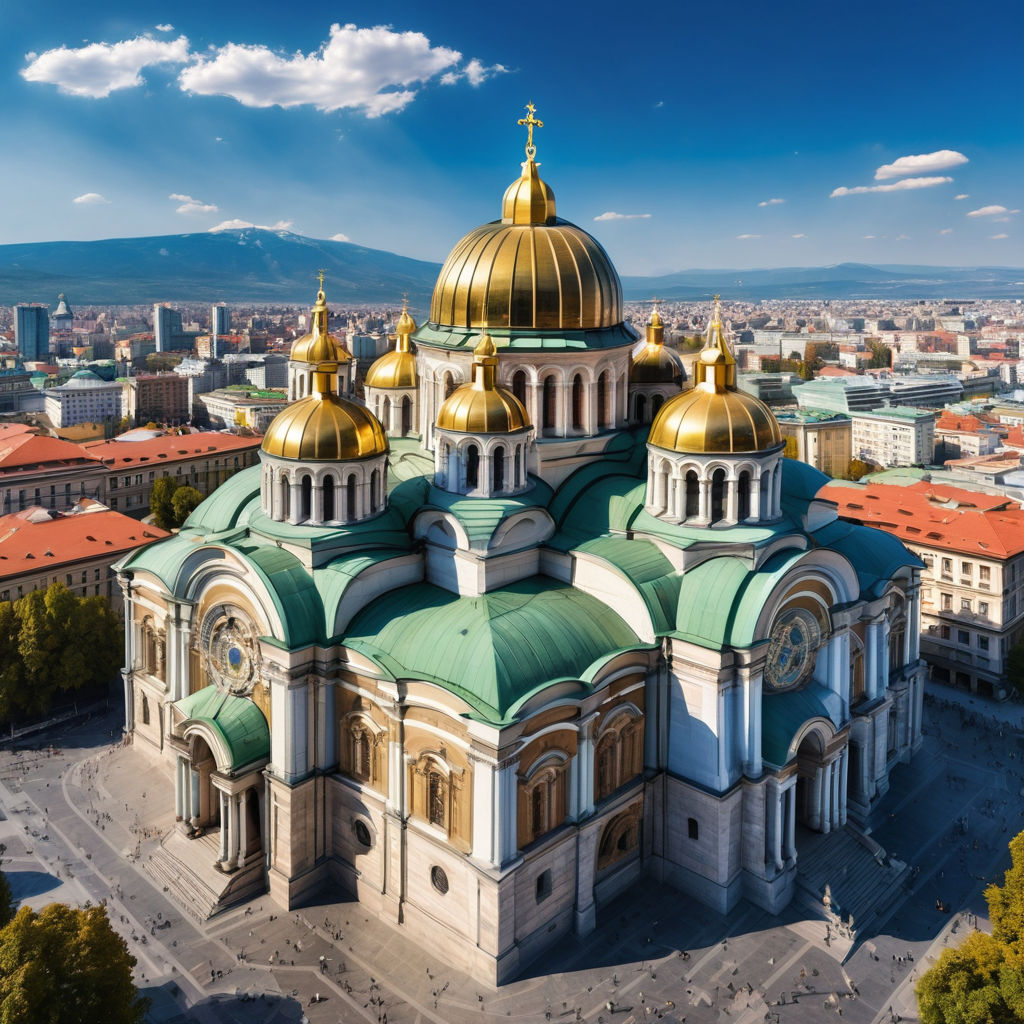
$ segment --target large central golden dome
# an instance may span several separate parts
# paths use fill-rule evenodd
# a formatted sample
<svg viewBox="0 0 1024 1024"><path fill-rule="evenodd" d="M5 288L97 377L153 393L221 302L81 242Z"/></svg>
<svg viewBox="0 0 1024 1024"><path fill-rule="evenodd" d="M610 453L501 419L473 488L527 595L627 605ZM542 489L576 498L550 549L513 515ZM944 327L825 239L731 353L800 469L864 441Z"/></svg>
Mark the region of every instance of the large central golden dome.
<svg viewBox="0 0 1024 1024"><path fill-rule="evenodd" d="M622 296L620 280L605 250L590 234L573 224L556 218L554 192L540 177L531 138L520 179L511 184L504 195L501 220L489 223L470 232L453 248L440 273L432 297L430 320L435 324L452 327L539 330L590 330L615 326L622 322Z"/></svg>

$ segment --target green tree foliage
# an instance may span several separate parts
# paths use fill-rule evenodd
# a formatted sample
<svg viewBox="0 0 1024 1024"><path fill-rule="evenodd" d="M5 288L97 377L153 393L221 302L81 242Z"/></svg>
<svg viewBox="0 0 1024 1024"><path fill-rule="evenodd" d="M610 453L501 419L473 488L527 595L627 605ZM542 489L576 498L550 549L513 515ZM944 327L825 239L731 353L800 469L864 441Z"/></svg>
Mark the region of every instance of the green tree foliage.
<svg viewBox="0 0 1024 1024"><path fill-rule="evenodd" d="M919 979L916 989L921 1024L1010 1024L1024 1020L1024 832L1010 842L1012 865L1005 873L1003 886L990 885L985 894L993 929L992 935L974 931L958 948L945 950L937 963Z"/></svg>
<svg viewBox="0 0 1024 1024"><path fill-rule="evenodd" d="M854 481L859 480L864 476L874 471L875 467L868 463L857 458L853 458L850 462L847 474L847 479Z"/></svg>
<svg viewBox="0 0 1024 1024"><path fill-rule="evenodd" d="M172 498L174 525L179 527L183 525L191 513L203 500L202 494L195 488L186 484L175 491Z"/></svg>
<svg viewBox="0 0 1024 1024"><path fill-rule="evenodd" d="M151 490L150 509L155 524L162 529L169 530L173 528L174 522L173 495L178 488L177 483L172 477L165 475L155 480Z"/></svg>
<svg viewBox="0 0 1024 1024"><path fill-rule="evenodd" d="M892 364L892 349L880 341L868 339L867 346L871 354L868 364L868 368L889 368Z"/></svg>
<svg viewBox="0 0 1024 1024"><path fill-rule="evenodd" d="M784 441L783 455L787 458L796 460L799 458L797 438L791 435L786 435Z"/></svg>
<svg viewBox="0 0 1024 1024"><path fill-rule="evenodd" d="M797 373L800 378L805 381L814 379L814 374L810 365L805 361L799 361L797 369Z"/></svg>
<svg viewBox="0 0 1024 1024"><path fill-rule="evenodd" d="M5 1024L78 1024L93 1021L109 1024L143 1024L150 1001L139 997L131 976L136 962L123 939L112 929L104 907L73 908L54 902L38 913L24 906L0 932L0 1023Z"/></svg>
<svg viewBox="0 0 1024 1024"><path fill-rule="evenodd" d="M13 602L0 602L0 720L7 720L14 716L20 708L20 704L24 688L24 676L19 647L20 622L15 612Z"/></svg>
<svg viewBox="0 0 1024 1024"><path fill-rule="evenodd" d="M9 882L5 873L0 872L0 929L4 928L13 918L15 911L14 897ZM4 844L0 844L1 849Z"/></svg>

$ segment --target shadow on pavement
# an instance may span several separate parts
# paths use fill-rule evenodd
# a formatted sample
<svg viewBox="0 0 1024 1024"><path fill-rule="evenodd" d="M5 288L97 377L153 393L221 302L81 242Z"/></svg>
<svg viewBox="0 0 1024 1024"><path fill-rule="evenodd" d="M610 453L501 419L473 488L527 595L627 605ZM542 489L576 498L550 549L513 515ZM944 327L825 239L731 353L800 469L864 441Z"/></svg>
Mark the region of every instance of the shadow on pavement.
<svg viewBox="0 0 1024 1024"><path fill-rule="evenodd" d="M5 874L10 885L14 899L17 902L32 898L57 888L62 884L62 880L50 873L38 871L12 871L8 870Z"/></svg>

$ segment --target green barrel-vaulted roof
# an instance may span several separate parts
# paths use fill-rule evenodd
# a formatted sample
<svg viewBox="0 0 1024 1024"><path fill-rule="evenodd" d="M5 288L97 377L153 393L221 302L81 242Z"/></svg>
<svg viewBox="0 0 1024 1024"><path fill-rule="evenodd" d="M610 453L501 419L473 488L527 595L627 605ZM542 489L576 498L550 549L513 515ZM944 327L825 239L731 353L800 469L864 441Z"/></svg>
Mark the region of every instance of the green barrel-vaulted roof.
<svg viewBox="0 0 1024 1024"><path fill-rule="evenodd" d="M408 586L377 599L355 618L346 633L345 644L370 658L396 677L422 679L437 683L464 699L487 721L504 722L516 704L547 684L562 679L587 680L588 672L622 650L646 647L616 612L590 595L545 577L532 577L478 597L459 597L427 583Z"/></svg>
<svg viewBox="0 0 1024 1024"><path fill-rule="evenodd" d="M900 568L923 568L923 562L915 555L896 537L882 530L867 526L838 520L816 531L813 535L815 541L823 546L840 553L848 559L857 573L862 592L873 597L880 596Z"/></svg>
<svg viewBox="0 0 1024 1024"><path fill-rule="evenodd" d="M776 767L784 767L789 757L789 749L796 734L811 718L826 718L837 731L841 727L843 719L842 700L838 694L817 683L811 682L797 690L776 694L765 693L762 699L762 758Z"/></svg>
<svg viewBox="0 0 1024 1024"><path fill-rule="evenodd" d="M249 699L229 694L211 685L175 702L175 707L186 720L205 724L221 740L229 758L228 765L218 764L219 770L234 770L270 757L270 733L267 721L260 709Z"/></svg>

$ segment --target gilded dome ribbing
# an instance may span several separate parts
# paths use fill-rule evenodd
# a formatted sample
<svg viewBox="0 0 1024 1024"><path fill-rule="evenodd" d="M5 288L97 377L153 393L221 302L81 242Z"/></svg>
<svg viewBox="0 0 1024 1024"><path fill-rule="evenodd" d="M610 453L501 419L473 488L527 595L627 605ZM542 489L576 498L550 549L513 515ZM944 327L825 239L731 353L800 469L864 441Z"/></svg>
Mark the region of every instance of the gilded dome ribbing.
<svg viewBox="0 0 1024 1024"><path fill-rule="evenodd" d="M502 203L502 219L482 226L467 234L452 250L441 270L432 298L430 319L433 324L452 327L539 330L580 330L610 327L622 323L622 296L620 280L606 252L594 238L579 227L556 217L554 192L539 176L532 139L532 120L531 133L521 177L506 189Z"/></svg>
<svg viewBox="0 0 1024 1024"><path fill-rule="evenodd" d="M314 393L288 406L274 418L267 430L261 447L268 455L300 461L352 461L381 455L388 451L388 443L382 426L373 414L362 405L340 398L330 388L330 370L314 372Z"/></svg>
<svg viewBox="0 0 1024 1024"><path fill-rule="evenodd" d="M365 387L386 389L413 388L417 386L416 360L411 347L410 336L416 329L416 323L404 307L402 314L396 326L396 345L394 349L384 354L373 363L367 372L364 382Z"/></svg>
<svg viewBox="0 0 1024 1024"><path fill-rule="evenodd" d="M783 438L777 421L768 406L755 397L738 390L736 386L736 364L723 335L717 296L715 313L709 329L708 342L695 365L694 387L668 400L658 412L651 427L647 443L666 450L684 453L749 453L766 451L782 443Z"/></svg>
<svg viewBox="0 0 1024 1024"><path fill-rule="evenodd" d="M445 400L437 414L436 427L441 430L479 434L499 434L512 433L528 429L531 425L525 407L512 393L496 385L495 379L498 359L493 341L485 331L474 351L473 378L471 382L460 386Z"/></svg>

